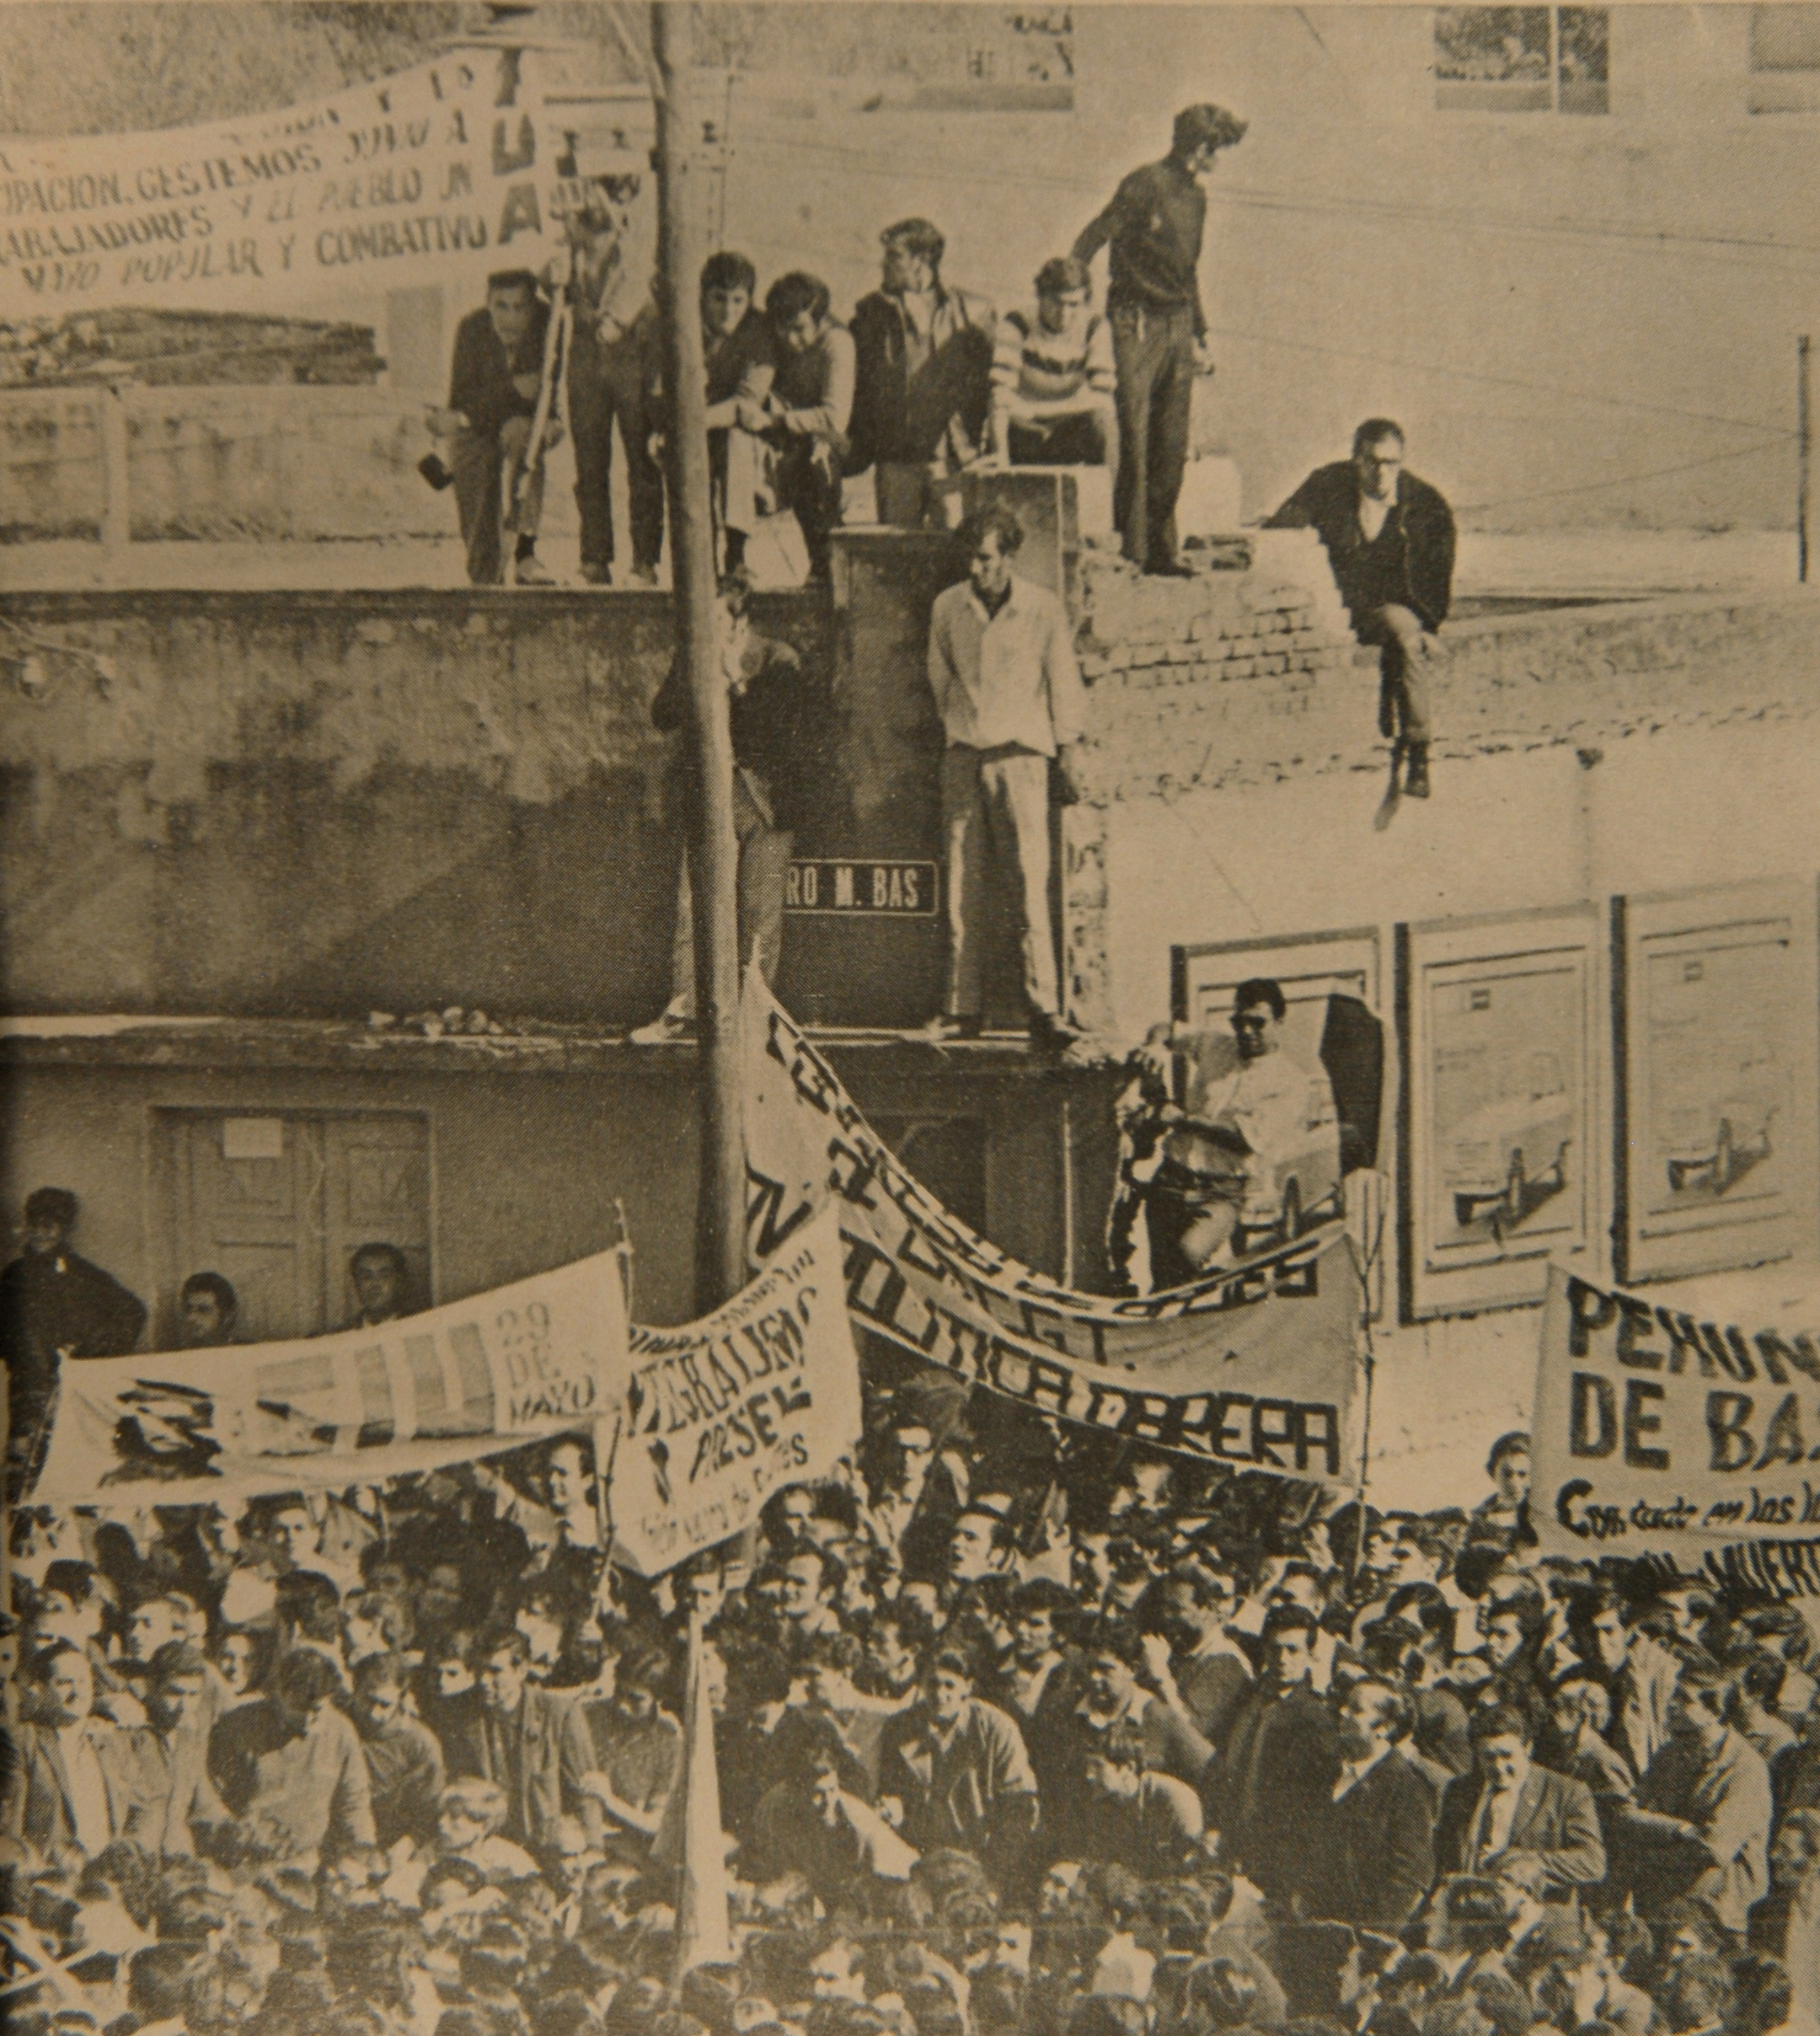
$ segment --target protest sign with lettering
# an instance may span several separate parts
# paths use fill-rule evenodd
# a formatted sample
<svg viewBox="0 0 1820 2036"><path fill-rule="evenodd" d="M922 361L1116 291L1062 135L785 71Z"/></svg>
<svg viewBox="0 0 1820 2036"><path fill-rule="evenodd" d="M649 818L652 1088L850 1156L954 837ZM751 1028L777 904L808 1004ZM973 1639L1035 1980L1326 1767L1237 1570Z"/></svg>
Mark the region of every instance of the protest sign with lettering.
<svg viewBox="0 0 1820 2036"><path fill-rule="evenodd" d="M767 1498L783 1486L823 1476L860 1435L861 1417L857 1358L843 1304L840 1241L834 1212L828 1210L798 1231L776 1258L727 1305L704 1319L672 1329L633 1328L630 1369L612 1474L612 1503L616 1544L650 1576L753 1524Z"/></svg>
<svg viewBox="0 0 1820 2036"><path fill-rule="evenodd" d="M655 119L643 92L578 95L546 56L517 47L468 48L317 104L262 118L136 134L0 142L0 322L142 304L160 309L271 313L449 279L463 300L477 305L486 272L508 267L540 268L559 244L559 217L586 176L641 175L649 215L648 151Z"/></svg>
<svg viewBox="0 0 1820 2036"><path fill-rule="evenodd" d="M1000 1251L950 1214L907 1171L864 1121L831 1068L750 972L741 1010L750 1255L764 1260L832 1201L845 1245L844 1288L854 1321L928 1362L1049 1414L1240 1469L1356 1484L1361 1460L1354 1407L1363 1293L1350 1240L1336 1224L1180 1290L1141 1299L1113 1300L1068 1290Z"/></svg>
<svg viewBox="0 0 1820 2036"><path fill-rule="evenodd" d="M1552 1267L1544 1314L1534 1434L1533 1520L1545 1550L1566 1553L1668 1556L1721 1576L1744 1564L1773 1588L1812 1589L1801 1579L1820 1541L1820 1336L1812 1331L1705 1321L1684 1310L1572 1276Z"/></svg>
<svg viewBox="0 0 1820 2036"><path fill-rule="evenodd" d="M32 1494L40 1503L104 1503L115 1491L138 1504L217 1501L261 1492L335 1488L465 1460L594 1423L627 1373L628 1331L620 1255L608 1251L506 1287L395 1321L302 1341L64 1364L46 1459Z"/></svg>

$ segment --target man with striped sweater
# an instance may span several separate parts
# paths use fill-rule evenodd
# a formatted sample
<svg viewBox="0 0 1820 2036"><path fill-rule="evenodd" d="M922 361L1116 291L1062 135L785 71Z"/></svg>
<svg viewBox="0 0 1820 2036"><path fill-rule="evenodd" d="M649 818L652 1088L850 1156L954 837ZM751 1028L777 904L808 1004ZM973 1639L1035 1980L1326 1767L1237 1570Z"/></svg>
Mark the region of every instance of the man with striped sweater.
<svg viewBox="0 0 1820 2036"><path fill-rule="evenodd" d="M1036 277L1036 305L1007 313L998 324L992 379L993 394L989 443L992 457L1017 465L1114 464L1116 442L1116 376L1111 326L1092 307L1092 286L1086 265L1067 256L1046 261Z"/></svg>

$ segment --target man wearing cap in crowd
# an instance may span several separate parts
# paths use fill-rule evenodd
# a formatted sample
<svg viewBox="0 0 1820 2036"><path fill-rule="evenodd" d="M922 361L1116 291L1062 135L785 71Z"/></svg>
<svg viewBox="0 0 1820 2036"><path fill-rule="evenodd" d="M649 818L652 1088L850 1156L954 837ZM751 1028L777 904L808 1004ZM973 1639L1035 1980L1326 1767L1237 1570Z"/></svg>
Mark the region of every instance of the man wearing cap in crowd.
<svg viewBox="0 0 1820 2036"><path fill-rule="evenodd" d="M1102 245L1111 244L1108 305L1116 356L1120 457L1114 510L1126 557L1152 574L1180 575L1175 515L1188 453L1192 385L1196 376L1212 373L1197 271L1207 213L1204 185L1218 152L1242 140L1247 124L1218 105L1196 104L1176 115L1170 155L1127 175L1107 206L1080 234L1071 250L1074 260L1088 265Z"/></svg>

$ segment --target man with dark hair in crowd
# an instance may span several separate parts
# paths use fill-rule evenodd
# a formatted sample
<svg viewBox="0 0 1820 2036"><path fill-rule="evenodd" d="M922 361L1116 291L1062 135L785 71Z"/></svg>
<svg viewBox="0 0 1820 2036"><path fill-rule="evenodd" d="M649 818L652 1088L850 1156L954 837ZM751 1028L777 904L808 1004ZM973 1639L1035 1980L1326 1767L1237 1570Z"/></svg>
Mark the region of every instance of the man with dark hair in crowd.
<svg viewBox="0 0 1820 2036"><path fill-rule="evenodd" d="M929 1662L921 1700L887 1724L881 1745L881 1798L901 1804L902 1835L921 1852L952 1847L973 1853L1000 1870L1016 1866L1036 1824L1037 1787L1020 1732L1009 1717L974 1696L975 1667L968 1655L956 1647L939 1647Z"/></svg>
<svg viewBox="0 0 1820 2036"><path fill-rule="evenodd" d="M323 1653L304 1647L286 1655L277 1664L270 1695L224 1713L210 1735L209 1774L222 1801L259 1842L278 1856L312 1870L327 1846L373 1844L375 1836L367 1769L358 1737L337 1704L344 1691L341 1679Z"/></svg>
<svg viewBox="0 0 1820 2036"><path fill-rule="evenodd" d="M377 1327L400 1319L414 1311L408 1305L410 1282L409 1263L404 1251L388 1241L373 1240L360 1245L350 1257L349 1273L357 1304L356 1313L342 1326L346 1330Z"/></svg>
<svg viewBox="0 0 1820 2036"><path fill-rule="evenodd" d="M934 485L978 459L987 425L996 318L988 301L942 281L945 237L928 219L911 217L883 231L881 288L859 302L851 321L856 374L848 470L855 474L875 469L879 522L919 527L931 509Z"/></svg>
<svg viewBox="0 0 1820 2036"><path fill-rule="evenodd" d="M1180 1562L1156 1581L1148 1595L1156 1626L1170 1650L1165 1664L1153 1664L1164 1701L1174 1700L1205 1739L1216 1749L1223 1745L1229 1724L1254 1678L1250 1660L1225 1630L1234 1605L1235 1588L1230 1573L1198 1560Z"/></svg>
<svg viewBox="0 0 1820 2036"><path fill-rule="evenodd" d="M539 1857L554 1851L556 1820L565 1813L580 1815L592 1842L599 1845L605 1831L599 1803L582 1787L582 1777L594 1767L593 1749L580 1708L562 1694L535 1687L527 1680L528 1647L521 1634L506 1630L486 1637L475 1650L481 1706L468 1723L467 1741L458 1747L444 1742L447 1768L452 1776L472 1775L494 1782L506 1792L508 1804L502 1834Z"/></svg>
<svg viewBox="0 0 1820 2036"><path fill-rule="evenodd" d="M1406 1739L1410 1713L1406 1693L1394 1685L1367 1679L1354 1683L1339 1707L1340 1769L1318 1825L1303 1835L1311 1857L1311 1874L1303 1894L1307 1915L1392 1934L1412 1917L1434 1878L1433 1835L1436 1812L1429 1791L1398 1750L1398 1740Z"/></svg>
<svg viewBox="0 0 1820 2036"><path fill-rule="evenodd" d="M1116 374L1110 324L1092 310L1092 281L1085 265L1068 256L1046 261L1035 279L1036 307L1009 312L999 319L994 354L989 449L993 458L1016 465L1113 465L1116 450Z"/></svg>
<svg viewBox="0 0 1820 2036"><path fill-rule="evenodd" d="M671 1677L671 1663L661 1649L647 1648L624 1655L616 1665L613 1695L608 1699L583 1698L576 1705L587 1731L592 1757L582 1785L605 1816L604 1845L609 1855L640 1867L647 1862L678 1766L682 1737L676 1720L663 1711L659 1700Z"/></svg>
<svg viewBox="0 0 1820 2036"><path fill-rule="evenodd" d="M195 1851L197 1835L228 1822L228 1814L207 1773L206 1757L211 1723L206 1698L210 1667L200 1649L183 1641L172 1641L160 1647L150 1662L146 1697L148 1729L136 1736L141 1772L142 1808L134 1819L132 1833L148 1850L164 1854L188 1854Z"/></svg>
<svg viewBox="0 0 1820 2036"><path fill-rule="evenodd" d="M63 1358L89 1358L129 1354L137 1345L147 1316L143 1304L108 1273L68 1249L79 1211L77 1196L67 1188L40 1187L29 1195L24 1204L22 1252L0 1272L0 1350L8 1374L7 1497L15 1503L40 1468Z"/></svg>
<svg viewBox="0 0 1820 2036"><path fill-rule="evenodd" d="M1175 512L1189 450L1191 395L1195 377L1212 373L1197 271L1207 213L1204 185L1220 150L1237 145L1247 125L1218 105L1196 104L1177 113L1169 156L1127 174L1105 210L1079 234L1071 252L1084 267L1103 245L1111 244L1108 305L1116 357L1119 459L1114 513L1126 557L1150 574L1175 575L1187 570L1179 562Z"/></svg>
<svg viewBox="0 0 1820 2036"><path fill-rule="evenodd" d="M983 1024L989 865L994 854L1016 871L1017 920L1033 1045L1060 1052L1079 1036L1064 1015L1049 899L1051 789L1067 804L1080 796L1073 757L1083 722L1084 694L1066 616L1057 597L1014 574L1013 561L1023 541L1023 527L1010 509L994 503L968 521L961 534L968 577L937 597L930 617L928 676L947 739L940 770L949 954L944 1010L926 1029L937 1043L978 1037Z"/></svg>
<svg viewBox="0 0 1820 2036"><path fill-rule="evenodd" d="M184 1349L217 1348L234 1342L238 1297L231 1283L223 1276L210 1270L193 1273L185 1280L179 1294L179 1342Z"/></svg>
<svg viewBox="0 0 1820 2036"><path fill-rule="evenodd" d="M446 1776L441 1743L408 1710L409 1682L405 1664L395 1653L383 1653L367 1656L354 1667L352 1715L367 1767L376 1843L388 1850L407 1835L424 1845L432 1840Z"/></svg>
<svg viewBox="0 0 1820 2036"><path fill-rule="evenodd" d="M466 316L457 328L447 406L430 412L431 433L451 442L452 475L432 454L423 468L434 486L454 482L468 580L475 585L500 585L504 580L501 527L517 533L512 578L520 586L549 586L551 577L535 556L543 480L542 450L529 444L542 383L549 310L531 270L512 268L489 276L484 307Z"/></svg>
<svg viewBox="0 0 1820 2036"><path fill-rule="evenodd" d="M1607 1677L1610 1691L1610 1741L1626 1759L1635 1777L1640 1781L1668 1739L1668 1714L1680 1669L1675 1657L1635 1626L1633 1610L1621 1592L1608 1581L1589 1583L1573 1599L1569 1617L1575 1643L1587 1663Z"/></svg>
<svg viewBox="0 0 1820 2036"><path fill-rule="evenodd" d="M0 1797L0 1828L50 1857L99 1853L116 1839L130 1834L140 1809L143 1784L135 1733L96 1714L94 1672L83 1648L59 1640L31 1663L26 1712L30 1721L19 1728L16 1758L7 1762L3 1797Z"/></svg>
<svg viewBox="0 0 1820 2036"><path fill-rule="evenodd" d="M1555 1889L1564 1891L1594 1886L1604 1878L1607 1863L1603 1840L1592 1796L1583 1784L1533 1763L1534 1727L1528 1714L1513 1707L1493 1706L1476 1712L1470 1725L1477 1771L1451 1784L1443 1795L1436 1835L1436 1857L1443 1873L1484 1874L1508 1851L1534 1854L1544 1862Z"/></svg>
<svg viewBox="0 0 1820 2036"><path fill-rule="evenodd" d="M774 454L773 476L778 508L793 512L806 543L811 582L827 581L830 572L830 533L842 521L843 483L855 388L855 347L851 331L831 314L829 290L818 276L795 271L774 281L767 295L764 313L773 335L776 372L763 405L762 436Z"/></svg>
<svg viewBox="0 0 1820 2036"><path fill-rule="evenodd" d="M1381 731L1408 764L1403 789L1412 797L1429 796L1430 669L1436 653L1437 635L1450 608L1456 540L1452 510L1440 491L1405 469L1403 429L1387 417L1365 420L1354 432L1351 458L1316 469L1268 520L1266 528L1314 528L1320 538L1360 642L1380 647L1382 660Z"/></svg>

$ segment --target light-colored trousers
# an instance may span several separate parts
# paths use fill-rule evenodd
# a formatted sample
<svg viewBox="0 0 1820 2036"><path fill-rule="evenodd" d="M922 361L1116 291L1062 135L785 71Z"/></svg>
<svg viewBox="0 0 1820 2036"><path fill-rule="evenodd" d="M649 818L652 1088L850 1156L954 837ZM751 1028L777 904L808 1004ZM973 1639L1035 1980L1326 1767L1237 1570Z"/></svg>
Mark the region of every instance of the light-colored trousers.
<svg viewBox="0 0 1820 2036"><path fill-rule="evenodd" d="M1025 991L1033 1010L1053 1017L1060 1015L1057 962L1049 904L1051 758L1016 747L983 751L957 744L945 749L941 773L942 828L947 867L946 910L950 950L945 1010L950 1015L977 1015L983 1008L989 868L994 851L1014 860Z"/></svg>

